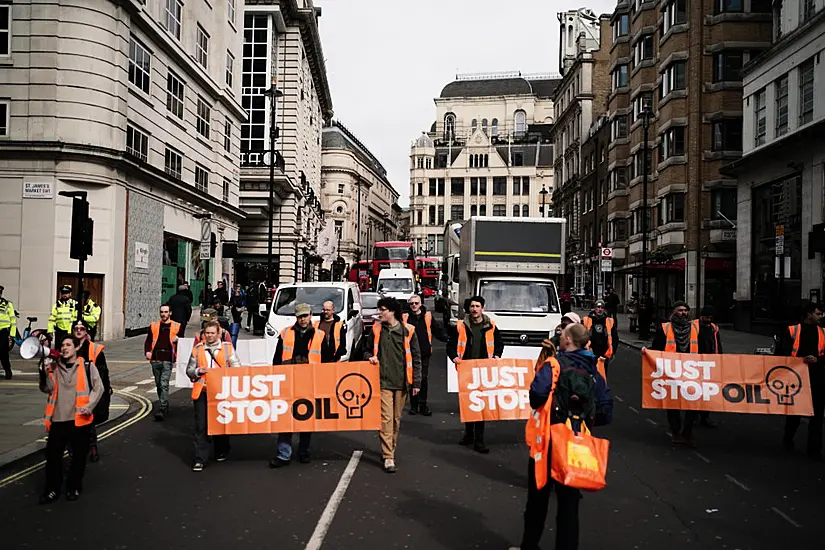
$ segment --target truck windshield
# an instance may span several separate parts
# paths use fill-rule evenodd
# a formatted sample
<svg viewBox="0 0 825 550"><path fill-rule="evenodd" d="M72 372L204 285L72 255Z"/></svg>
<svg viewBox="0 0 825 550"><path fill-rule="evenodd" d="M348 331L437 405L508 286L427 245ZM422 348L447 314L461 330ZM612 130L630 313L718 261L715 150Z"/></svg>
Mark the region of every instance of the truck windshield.
<svg viewBox="0 0 825 550"><path fill-rule="evenodd" d="M324 302L329 301L333 302L335 313L339 313L343 310L344 302L344 290L340 288L330 287L309 286L307 287L286 287L279 290L276 297L276 305L274 309L276 315L289 316L294 316L294 306L301 303L309 304L312 308L313 315L320 315L322 311Z"/></svg>
<svg viewBox="0 0 825 550"><path fill-rule="evenodd" d="M378 290L386 292L406 292L413 293L412 279L383 279L379 281Z"/></svg>
<svg viewBox="0 0 825 550"><path fill-rule="evenodd" d="M559 313L560 311L557 295L554 284L523 281L494 281L482 281L480 291L486 302L485 309L492 312L541 313Z"/></svg>

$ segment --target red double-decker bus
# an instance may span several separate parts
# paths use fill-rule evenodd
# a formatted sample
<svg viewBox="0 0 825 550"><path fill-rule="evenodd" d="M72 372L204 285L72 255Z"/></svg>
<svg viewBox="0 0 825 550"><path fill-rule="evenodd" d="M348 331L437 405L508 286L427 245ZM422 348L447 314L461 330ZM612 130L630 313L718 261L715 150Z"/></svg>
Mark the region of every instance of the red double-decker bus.
<svg viewBox="0 0 825 550"><path fill-rule="evenodd" d="M394 268L409 268L415 272L416 264L412 241L385 241L383 242L375 242L373 250L373 256L371 262L371 276L376 279L381 269Z"/></svg>
<svg viewBox="0 0 825 550"><path fill-rule="evenodd" d="M418 257L416 260L416 271L420 279L421 285L431 288L437 288L439 283L441 273L440 264L440 258L434 257Z"/></svg>

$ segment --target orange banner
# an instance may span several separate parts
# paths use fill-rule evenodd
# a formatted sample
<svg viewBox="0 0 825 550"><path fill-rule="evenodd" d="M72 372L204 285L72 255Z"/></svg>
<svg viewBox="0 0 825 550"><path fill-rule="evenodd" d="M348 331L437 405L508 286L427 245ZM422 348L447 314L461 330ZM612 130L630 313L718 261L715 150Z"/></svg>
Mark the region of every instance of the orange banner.
<svg viewBox="0 0 825 550"><path fill-rule="evenodd" d="M458 373L460 416L463 422L510 420L527 420L530 416L529 391L534 375L534 361L527 359L511 359L491 359L462 361L456 368Z"/></svg>
<svg viewBox="0 0 825 550"><path fill-rule="evenodd" d="M304 364L298 365L212 369L207 373L208 415L208 434L213 435L225 435L294 432L379 430L381 416L379 366L364 362L345 362L314 365Z"/></svg>
<svg viewBox="0 0 825 550"><path fill-rule="evenodd" d="M682 354L643 350L642 359L642 407L650 409L667 409L698 410L743 413L811 416L813 411L808 369L801 358L748 355Z"/></svg>

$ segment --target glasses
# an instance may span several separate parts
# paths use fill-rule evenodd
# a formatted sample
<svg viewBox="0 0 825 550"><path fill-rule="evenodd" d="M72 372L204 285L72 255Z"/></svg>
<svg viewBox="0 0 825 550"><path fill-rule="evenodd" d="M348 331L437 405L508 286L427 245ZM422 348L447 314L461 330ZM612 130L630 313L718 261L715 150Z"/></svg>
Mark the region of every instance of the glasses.
<svg viewBox="0 0 825 550"><path fill-rule="evenodd" d="M409 301L411 302L407 302L411 305L419 305L422 303L419 301Z"/></svg>

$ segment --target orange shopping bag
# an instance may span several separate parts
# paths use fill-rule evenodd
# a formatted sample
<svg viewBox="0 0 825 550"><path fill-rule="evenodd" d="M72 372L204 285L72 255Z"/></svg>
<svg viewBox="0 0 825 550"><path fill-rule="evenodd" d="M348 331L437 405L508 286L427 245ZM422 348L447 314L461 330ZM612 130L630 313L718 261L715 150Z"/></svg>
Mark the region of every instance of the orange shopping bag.
<svg viewBox="0 0 825 550"><path fill-rule="evenodd" d="M573 430L570 419L563 423L551 424L551 443L552 447L551 462L551 474L554 480L566 486L584 490L595 491L603 488L606 484L606 477L609 446L609 440L593 437L583 421L580 432L576 434Z"/></svg>

